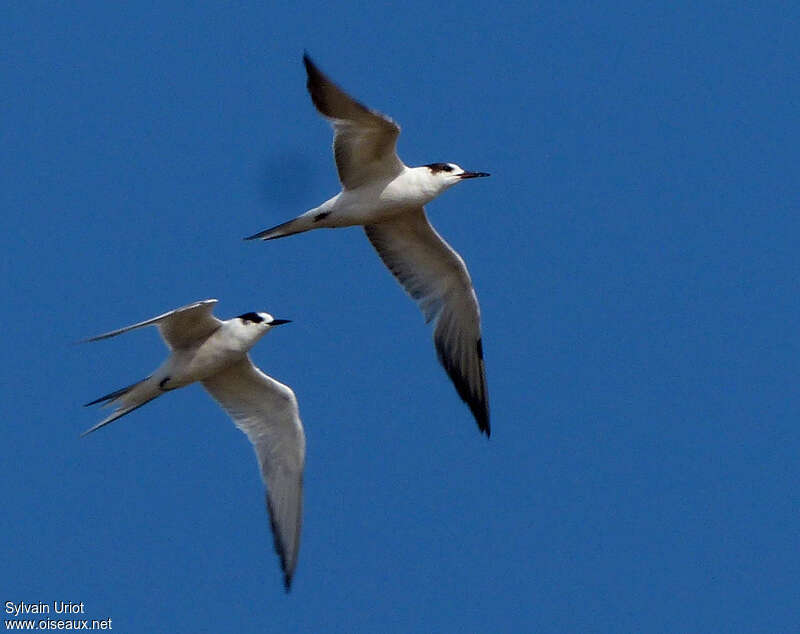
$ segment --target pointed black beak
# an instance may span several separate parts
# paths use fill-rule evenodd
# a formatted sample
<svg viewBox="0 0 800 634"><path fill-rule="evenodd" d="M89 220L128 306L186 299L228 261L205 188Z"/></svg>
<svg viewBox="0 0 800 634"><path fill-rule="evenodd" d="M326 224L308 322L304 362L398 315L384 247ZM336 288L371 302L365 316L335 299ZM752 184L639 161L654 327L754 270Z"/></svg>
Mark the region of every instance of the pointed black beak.
<svg viewBox="0 0 800 634"><path fill-rule="evenodd" d="M465 172L460 175L460 179L468 179L472 178L487 177L491 175L488 173L478 172Z"/></svg>
<svg viewBox="0 0 800 634"><path fill-rule="evenodd" d="M275 326L284 324L291 323L291 320L281 319L274 319L270 322L269 326Z"/></svg>

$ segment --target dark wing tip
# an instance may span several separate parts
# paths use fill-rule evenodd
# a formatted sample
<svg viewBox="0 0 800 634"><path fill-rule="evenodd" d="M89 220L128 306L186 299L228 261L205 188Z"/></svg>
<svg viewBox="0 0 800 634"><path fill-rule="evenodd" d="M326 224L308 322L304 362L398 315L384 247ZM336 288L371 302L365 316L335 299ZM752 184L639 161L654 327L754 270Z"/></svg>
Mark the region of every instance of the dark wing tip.
<svg viewBox="0 0 800 634"><path fill-rule="evenodd" d="M476 416L476 418L478 421L479 430L486 435L487 439L491 437L491 430L488 413L488 408L485 412L485 416L482 420Z"/></svg>
<svg viewBox="0 0 800 634"><path fill-rule="evenodd" d="M313 62L307 54L304 54L303 60L307 74L307 81L306 86L312 101L317 110L325 116L330 116L330 108L327 101L325 93L325 86L332 83L318 68Z"/></svg>
<svg viewBox="0 0 800 634"><path fill-rule="evenodd" d="M270 521L271 528L273 539L274 548L280 560L281 569L283 573L284 588L286 593L290 593L292 579L294 570L289 568L289 564L286 551L279 534L278 526L273 517L273 508L267 493L266 498L266 504Z"/></svg>
<svg viewBox="0 0 800 634"><path fill-rule="evenodd" d="M467 399L462 396L462 399L466 402L474 416L480 432L485 434L488 440L491 435L491 429L490 425L488 405L485 399Z"/></svg>
<svg viewBox="0 0 800 634"><path fill-rule="evenodd" d="M334 119L341 118L350 118L359 112L369 114L373 113L368 107L348 95L344 90L321 71L305 51L303 61L307 74L307 90L316 109L325 117ZM355 108L355 112L341 112L348 111Z"/></svg>
<svg viewBox="0 0 800 634"><path fill-rule="evenodd" d="M482 346L479 339L476 349L479 355L479 366L481 370L481 389L477 393L472 390L467 379L455 361L444 352L446 352L439 342L435 341L438 359L453 383L460 398L467 404L475 419L481 433L485 434L489 439L491 432L488 403L486 396L487 390L485 380L482 356Z"/></svg>
<svg viewBox="0 0 800 634"><path fill-rule="evenodd" d="M308 79L307 84L310 93L314 94L314 86L328 81L326 76L322 73L306 52L304 52L303 61L307 74Z"/></svg>
<svg viewBox="0 0 800 634"><path fill-rule="evenodd" d="M303 61L307 74L309 91L311 91L312 82L318 84L333 83L319 68L316 64L304 50Z"/></svg>

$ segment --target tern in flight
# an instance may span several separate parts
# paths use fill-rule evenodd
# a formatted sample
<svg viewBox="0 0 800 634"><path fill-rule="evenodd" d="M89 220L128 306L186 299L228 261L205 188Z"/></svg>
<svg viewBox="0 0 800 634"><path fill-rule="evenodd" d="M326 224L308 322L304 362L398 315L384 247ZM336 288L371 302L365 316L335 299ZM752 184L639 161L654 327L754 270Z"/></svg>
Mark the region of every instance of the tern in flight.
<svg viewBox="0 0 800 634"><path fill-rule="evenodd" d="M363 225L368 238L385 264L411 297L417 302L427 321L434 324L434 342L438 358L454 384L458 393L470 408L481 432L490 435L488 400L483 355L478 301L463 258L433 229L426 216L424 206L450 187L465 180L490 175L482 172L469 172L452 163L434 163L418 167L407 167L396 154L396 141L401 129L392 119L366 107L349 96L318 69L308 56L303 58L308 77L307 87L316 109L332 123L334 132L333 151L342 191L319 206L291 220L246 238L268 240L316 229Z"/></svg>
<svg viewBox="0 0 800 634"><path fill-rule="evenodd" d="M147 378L95 400L86 406L98 403L116 407L113 413L84 433L88 434L129 413L164 393L199 381L247 436L254 447L267 493L266 500L272 528L275 548L280 558L286 591L289 590L298 555L302 508L302 483L305 455L305 438L294 393L290 388L269 377L253 364L248 355L250 348L273 327L288 322L263 312L251 312L223 322L212 314L216 299L208 299L179 308L150 319L91 338L86 341L96 341L155 324L171 353L166 360Z"/></svg>

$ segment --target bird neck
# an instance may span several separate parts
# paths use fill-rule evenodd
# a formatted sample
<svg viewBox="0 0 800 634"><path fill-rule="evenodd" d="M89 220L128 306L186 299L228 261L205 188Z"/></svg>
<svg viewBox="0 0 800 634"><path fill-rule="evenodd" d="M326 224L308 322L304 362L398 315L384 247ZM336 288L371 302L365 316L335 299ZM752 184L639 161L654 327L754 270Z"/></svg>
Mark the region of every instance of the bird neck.
<svg viewBox="0 0 800 634"><path fill-rule="evenodd" d="M433 174L427 166L421 166L419 167L407 168L407 178L429 200L431 200L440 194L450 186Z"/></svg>

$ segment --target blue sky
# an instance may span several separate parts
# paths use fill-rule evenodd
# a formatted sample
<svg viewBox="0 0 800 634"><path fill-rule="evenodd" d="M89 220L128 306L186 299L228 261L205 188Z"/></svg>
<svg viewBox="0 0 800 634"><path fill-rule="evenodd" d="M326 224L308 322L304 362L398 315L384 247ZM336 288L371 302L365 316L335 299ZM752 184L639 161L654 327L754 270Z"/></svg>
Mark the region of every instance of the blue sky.
<svg viewBox="0 0 800 634"><path fill-rule="evenodd" d="M1 235L6 363L0 387L4 439L1 589L4 601L84 601L88 618L111 618L118 631L302 631L773 632L797 628L800 572L798 294L798 17L795 3L517 3L500 8L477 2L411 2L399 4L279 3L6 3L1 13L0 198L7 223ZM469 265L481 305L493 432L487 442L437 363L428 327L358 229L315 232L269 243L242 242L242 237L292 217L338 192L328 128L307 97L301 58L304 48L343 88L404 126L397 149L409 165L449 160L493 176L458 186L428 206L429 218ZM261 309L294 322L268 335L252 352L256 363L297 392L308 441L304 527L292 594L283 594L254 457L246 440L198 385L172 393L85 439L77 437L101 416L81 404L142 377L159 364L165 352L155 329L88 346L74 341L212 296L221 318Z"/></svg>

